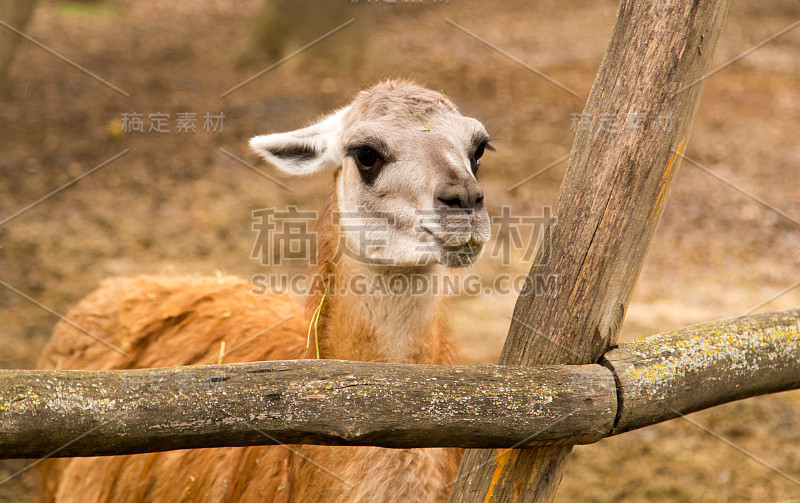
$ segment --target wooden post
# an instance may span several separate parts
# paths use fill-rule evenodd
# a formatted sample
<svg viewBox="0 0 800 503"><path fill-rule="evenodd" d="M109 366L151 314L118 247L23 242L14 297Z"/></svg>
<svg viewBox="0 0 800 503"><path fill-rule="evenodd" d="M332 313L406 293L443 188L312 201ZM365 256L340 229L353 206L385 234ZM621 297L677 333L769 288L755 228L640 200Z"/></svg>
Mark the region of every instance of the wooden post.
<svg viewBox="0 0 800 503"><path fill-rule="evenodd" d="M612 36L583 114L593 127L578 131L555 211L556 223L548 226L543 243L552 245L540 248L529 275L532 280L556 278L557 289L549 295L531 291L519 297L500 363L506 365L581 364L595 362L608 346L614 344L637 277L660 217L687 143L706 75L711 63L728 8L728 0L623 0L619 7ZM571 447L559 446L520 450L469 450L465 456L449 502L553 501Z"/></svg>

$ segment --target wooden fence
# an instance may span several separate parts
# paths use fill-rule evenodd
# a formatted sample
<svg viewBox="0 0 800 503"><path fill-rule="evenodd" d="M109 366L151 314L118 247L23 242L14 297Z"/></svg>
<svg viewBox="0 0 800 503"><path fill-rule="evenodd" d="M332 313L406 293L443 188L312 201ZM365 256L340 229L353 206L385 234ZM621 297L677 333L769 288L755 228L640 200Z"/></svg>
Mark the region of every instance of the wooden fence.
<svg viewBox="0 0 800 503"><path fill-rule="evenodd" d="M715 405L760 394L800 388L800 309L694 326L621 345L604 353L599 364L526 367L387 364L328 360L275 361L220 365L108 371L61 370L57 371L0 370L0 457L19 458L114 455L191 448L277 444L371 445L400 448L452 446L498 448L587 443Z"/></svg>

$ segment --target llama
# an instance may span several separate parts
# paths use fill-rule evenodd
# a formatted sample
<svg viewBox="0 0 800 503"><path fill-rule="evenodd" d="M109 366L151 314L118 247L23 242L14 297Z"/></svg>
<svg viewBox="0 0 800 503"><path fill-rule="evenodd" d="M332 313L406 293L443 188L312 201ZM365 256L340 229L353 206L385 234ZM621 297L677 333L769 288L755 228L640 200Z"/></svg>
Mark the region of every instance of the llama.
<svg viewBox="0 0 800 503"><path fill-rule="evenodd" d="M474 264L490 236L490 224L476 172L490 138L480 121L462 116L446 96L404 81L386 81L358 94L352 103L308 127L291 132L254 137L250 148L285 173L301 176L333 175L334 191L317 220L317 258L309 273L326 285L309 294L304 311L286 295L254 295L252 283L229 277L199 278L151 276L109 279L68 313L71 324L59 323L42 357L39 368L88 369L118 369L282 359L325 358L381 362L432 364L453 364L453 352L444 332L443 296L431 288L413 295L369 295L339 288L358 278L390 281L414 274L432 284L449 269ZM58 459L42 462L43 501L115 501L445 502L463 451L451 448L401 449L301 445L198 449L111 457ZM74 328L74 324L127 352L125 356ZM313 323L318 341L307 348L306 338ZM347 226L332 216L348 214Z"/></svg>

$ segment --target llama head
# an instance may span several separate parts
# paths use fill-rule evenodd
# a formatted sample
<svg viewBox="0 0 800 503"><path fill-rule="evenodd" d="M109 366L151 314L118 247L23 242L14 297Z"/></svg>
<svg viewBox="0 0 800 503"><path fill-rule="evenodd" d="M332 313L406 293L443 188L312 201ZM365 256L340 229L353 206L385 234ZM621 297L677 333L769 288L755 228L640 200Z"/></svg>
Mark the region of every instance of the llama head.
<svg viewBox="0 0 800 503"><path fill-rule="evenodd" d="M336 219L351 255L371 264L402 267L431 265L437 263L452 267L466 266L476 262L490 236L490 223L477 173L481 157L486 149L491 149L487 132L479 121L461 115L452 103L441 94L409 83L390 81L361 92L352 103L310 126L295 131L252 138L249 144L254 151L284 172L295 175L335 174Z"/></svg>

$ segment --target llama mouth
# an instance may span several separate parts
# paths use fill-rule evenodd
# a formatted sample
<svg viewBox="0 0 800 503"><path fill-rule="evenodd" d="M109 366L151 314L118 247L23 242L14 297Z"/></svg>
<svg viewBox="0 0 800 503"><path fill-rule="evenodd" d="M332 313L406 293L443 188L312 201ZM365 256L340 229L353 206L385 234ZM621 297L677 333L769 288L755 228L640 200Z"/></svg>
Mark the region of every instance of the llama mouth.
<svg viewBox="0 0 800 503"><path fill-rule="evenodd" d="M461 246L454 247L452 246L444 247L440 250L439 261L446 266L454 268L462 267L466 267L474 264L482 254L483 244L471 239L469 242Z"/></svg>
<svg viewBox="0 0 800 503"><path fill-rule="evenodd" d="M475 263L483 251L484 242L476 239L475 236L470 236L466 242L454 244L436 234L428 228L422 228L433 238L439 258L439 262L450 267L464 267Z"/></svg>
<svg viewBox="0 0 800 503"><path fill-rule="evenodd" d="M480 249L484 245L485 241L483 240L479 240L476 235L472 234L465 240L463 239L458 239L453 236L443 236L426 227L422 227L420 228L433 238L437 246L451 250L456 250L468 247Z"/></svg>
<svg viewBox="0 0 800 503"><path fill-rule="evenodd" d="M448 245L444 244L440 245L441 249L448 253L455 253L467 255L475 255L481 252L483 247L483 243L479 242L473 238L470 238L468 242L458 245Z"/></svg>

